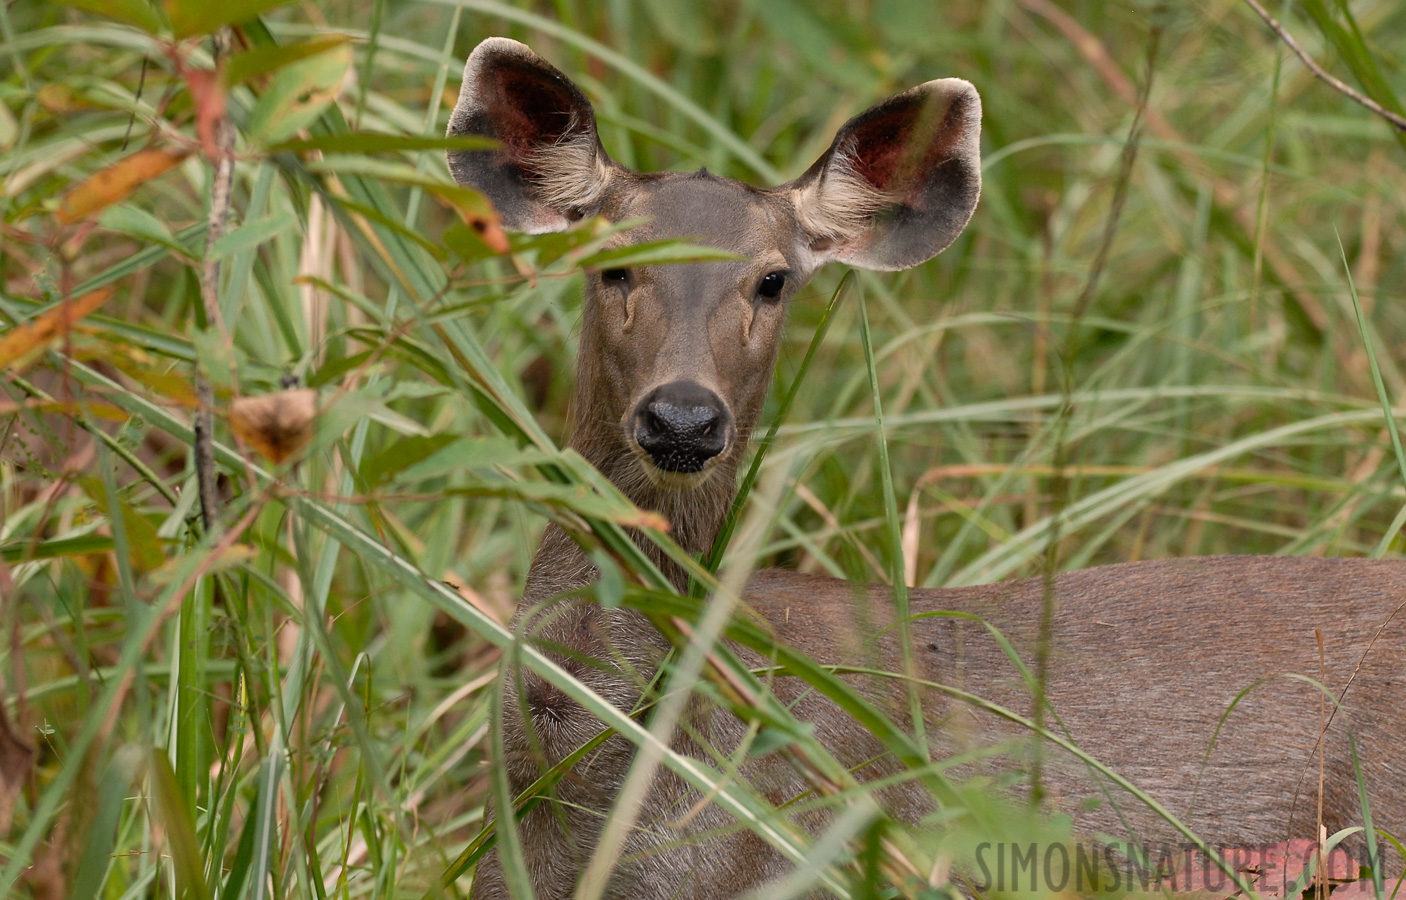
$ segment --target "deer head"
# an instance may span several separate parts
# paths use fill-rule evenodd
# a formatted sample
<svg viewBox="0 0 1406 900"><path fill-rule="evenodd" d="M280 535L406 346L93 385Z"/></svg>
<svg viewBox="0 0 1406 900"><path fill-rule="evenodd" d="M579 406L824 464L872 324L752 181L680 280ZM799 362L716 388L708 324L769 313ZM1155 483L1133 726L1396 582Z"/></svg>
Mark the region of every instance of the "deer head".
<svg viewBox="0 0 1406 900"><path fill-rule="evenodd" d="M709 545L732 495L739 456L762 408L772 373L786 306L819 266L833 259L869 269L894 270L922 263L949 245L967 224L979 196L980 98L970 83L957 79L933 80L892 97L844 124L825 153L799 178L775 188L759 188L706 172L641 174L615 164L601 144L591 104L571 80L520 42L490 37L471 53L449 129L450 136L486 136L499 142L498 149L449 152L449 168L458 182L487 194L509 229L538 233L564 230L583 218L642 219L645 223L613 236L611 247L675 237L735 254L734 260L610 269L587 274L572 444L640 505L669 515L679 542L697 551Z"/></svg>

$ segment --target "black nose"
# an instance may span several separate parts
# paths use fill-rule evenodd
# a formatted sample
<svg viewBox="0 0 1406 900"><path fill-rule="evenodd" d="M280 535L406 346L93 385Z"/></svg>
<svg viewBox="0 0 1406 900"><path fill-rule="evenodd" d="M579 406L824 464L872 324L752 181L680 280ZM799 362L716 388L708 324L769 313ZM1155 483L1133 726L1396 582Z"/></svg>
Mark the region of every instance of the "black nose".
<svg viewBox="0 0 1406 900"><path fill-rule="evenodd" d="M682 381L663 385L648 393L638 404L632 418L632 431L639 446L646 451L656 468L671 472L688 473L700 471L708 461L721 453L728 445L731 417L721 399L713 392L695 383Z"/></svg>

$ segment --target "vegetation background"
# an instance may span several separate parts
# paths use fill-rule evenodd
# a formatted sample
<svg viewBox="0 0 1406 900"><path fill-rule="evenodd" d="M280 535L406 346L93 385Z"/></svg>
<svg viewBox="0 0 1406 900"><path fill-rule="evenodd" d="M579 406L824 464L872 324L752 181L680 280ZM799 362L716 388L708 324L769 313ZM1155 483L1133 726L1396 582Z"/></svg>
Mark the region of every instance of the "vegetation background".
<svg viewBox="0 0 1406 900"><path fill-rule="evenodd" d="M1400 555L1406 462L1384 409L1402 397L1406 317L1406 141L1383 120L1316 80L1241 0L1172 3L1029 0L557 0L553 2L276 0L21 0L0 4L0 719L0 892L23 897L393 897L467 894L491 769L489 707L513 603L545 521L560 520L628 576L632 558L620 527L642 520L560 451L574 363L580 268L591 263L592 237L506 240L478 197L449 187L441 140L467 52L486 35L525 40L586 87L613 157L637 169L699 168L769 185L803 172L846 118L903 87L948 74L973 80L984 96L985 193L971 228L939 259L909 272L859 276L816 339L843 270L833 266L794 304L778 370L778 398L816 347L746 513L763 537L752 562L868 580L951 586L1131 559L1222 553ZM1398 114L1406 91L1406 6L1389 0L1301 0L1272 10L1320 64ZM217 515L201 523L191 427L207 385L216 414ZM794 838L817 876L874 896L881 864L847 875L846 850ZM913 858L948 862L962 850L909 836ZM1044 826L980 818L987 795L972 791L968 819L991 829ZM601 598L640 603L643 592L612 576ZM227 205L216 189L221 159L233 177ZM294 379L316 393L277 393Z"/></svg>

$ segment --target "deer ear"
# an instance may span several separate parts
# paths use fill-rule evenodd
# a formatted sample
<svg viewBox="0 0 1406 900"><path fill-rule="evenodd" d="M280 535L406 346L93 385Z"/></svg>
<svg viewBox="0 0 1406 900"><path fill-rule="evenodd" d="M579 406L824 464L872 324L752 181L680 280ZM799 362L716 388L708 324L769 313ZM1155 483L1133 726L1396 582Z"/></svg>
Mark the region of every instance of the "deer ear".
<svg viewBox="0 0 1406 900"><path fill-rule="evenodd" d="M868 269L897 270L925 262L952 243L965 227L976 206L981 184L979 145L981 105L977 90L965 80L950 78L925 83L886 100L847 122L838 132L830 148L804 175L782 188L791 191L801 225L810 237L812 247L822 260L834 259Z"/></svg>
<svg viewBox="0 0 1406 900"><path fill-rule="evenodd" d="M588 99L570 79L522 43L495 36L479 43L467 60L458 100L449 122L448 136L483 136L499 141L499 149L448 152L449 171L459 184L482 191L497 208L507 229L537 233L565 230L571 223L599 211L600 199L616 168L599 142L594 114Z"/></svg>

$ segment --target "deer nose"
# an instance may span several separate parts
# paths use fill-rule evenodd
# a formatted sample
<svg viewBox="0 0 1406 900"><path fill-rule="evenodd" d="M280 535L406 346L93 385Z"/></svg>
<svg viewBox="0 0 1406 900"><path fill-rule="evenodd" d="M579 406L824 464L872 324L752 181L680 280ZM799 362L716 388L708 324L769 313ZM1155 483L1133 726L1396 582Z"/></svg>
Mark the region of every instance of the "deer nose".
<svg viewBox="0 0 1406 900"><path fill-rule="evenodd" d="M655 388L638 403L632 418L632 431L636 441L657 468L670 472L691 473L701 471L707 462L718 455L728 446L731 417L721 399L712 391L692 382L675 382Z"/></svg>

